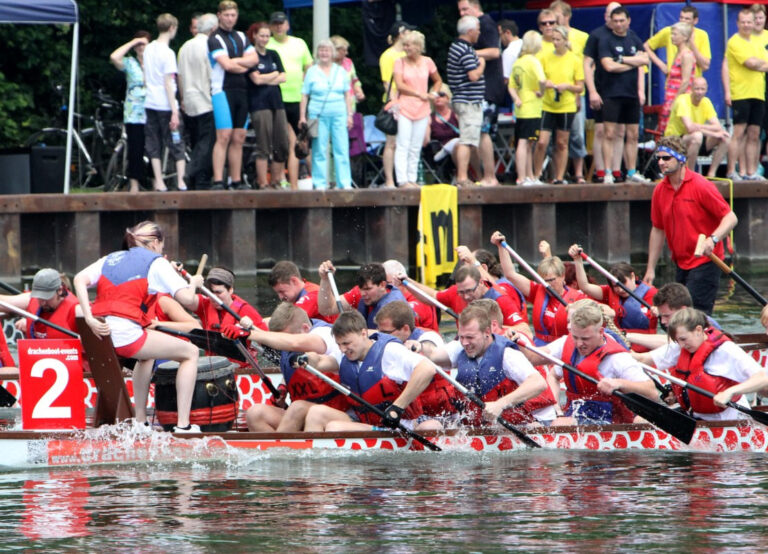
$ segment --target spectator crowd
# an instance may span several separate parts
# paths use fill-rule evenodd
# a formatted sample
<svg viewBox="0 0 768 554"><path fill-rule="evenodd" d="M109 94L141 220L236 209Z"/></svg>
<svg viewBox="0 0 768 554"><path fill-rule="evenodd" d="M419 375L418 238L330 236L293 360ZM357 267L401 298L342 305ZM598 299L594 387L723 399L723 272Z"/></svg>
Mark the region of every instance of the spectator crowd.
<svg viewBox="0 0 768 554"><path fill-rule="evenodd" d="M723 160L728 160L724 174L732 180L760 180L761 129L768 123L765 106L768 41L765 5L755 4L738 12L738 31L728 41L721 71L725 102L732 110L732 130L725 130L707 96L708 84L701 74L713 65L708 34L700 27L697 7L688 4L681 9L679 22L660 30L644 43L632 29L629 11L615 1L605 7L604 24L588 33L571 27L571 6L562 0L555 0L537 15L538 28L520 36L516 23L506 18L497 22L483 10L479 0L458 0L459 19L444 69L425 54L425 35L413 26L398 20L389 32L389 47L380 56L383 109L394 120L381 149L383 187L418 187L422 182L422 163L453 163L456 186L498 186L496 151L499 110L515 112L514 162L517 185L584 183L651 182L638 165L639 123L646 100L646 75L652 63L666 75L663 103L657 110L659 134L682 137L690 169L702 155L709 161L708 176L714 177ZM150 160L152 189L164 191L163 159L175 164L175 187L180 190L297 188L301 179L310 179L314 189L349 188L366 183L353 183L350 165L350 137L362 135L363 120L355 106L366 97L349 53L349 42L339 35L318 42L313 56L304 40L290 35L290 24L285 12L274 12L267 21L253 23L245 32L237 30L239 10L234 0L222 0L216 13L194 15L190 27L191 37L175 54L170 46L178 31L178 20L170 14L158 15L156 39L143 30L110 54L111 63L126 75L124 120L128 144L128 175L131 191L136 193L145 177L145 156ZM587 114L594 122L591 170L585 172ZM252 132L251 156L242 159L249 128ZM242 179L247 164L253 164L253 180ZM657 53L665 48L666 63Z"/></svg>

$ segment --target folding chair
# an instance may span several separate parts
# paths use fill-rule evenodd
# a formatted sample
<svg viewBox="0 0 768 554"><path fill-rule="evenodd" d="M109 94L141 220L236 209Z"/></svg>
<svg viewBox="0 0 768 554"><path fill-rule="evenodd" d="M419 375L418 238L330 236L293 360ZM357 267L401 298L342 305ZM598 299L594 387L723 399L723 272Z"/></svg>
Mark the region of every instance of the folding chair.
<svg viewBox="0 0 768 554"><path fill-rule="evenodd" d="M642 174L654 180L659 176L659 171L655 160L654 149L648 150L645 145L651 142L657 143L659 139L663 136L663 132L658 129L659 118L663 109L663 105L647 105L642 107L643 119L643 135L639 141L638 163L638 167L642 166ZM651 175L647 174L651 171Z"/></svg>

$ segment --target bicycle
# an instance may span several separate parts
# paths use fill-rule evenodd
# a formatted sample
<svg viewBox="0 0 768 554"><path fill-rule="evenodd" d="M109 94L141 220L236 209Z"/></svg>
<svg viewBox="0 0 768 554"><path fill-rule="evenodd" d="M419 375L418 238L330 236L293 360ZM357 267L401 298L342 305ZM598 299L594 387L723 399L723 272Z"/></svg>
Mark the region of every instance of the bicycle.
<svg viewBox="0 0 768 554"><path fill-rule="evenodd" d="M108 162L112 153L113 145L119 141L121 125L104 115L120 109L120 104L99 89L95 94L99 102L93 116L84 116L75 112L73 117L79 122L83 121L92 122L94 126L79 130L75 127L72 132L73 144L73 155L70 168L73 185L82 188L93 188L104 185ZM66 116L68 109L63 85L55 85L54 89L62 100L60 108L54 119L52 126L36 131L25 141L24 146L29 147L38 145L51 146L65 146L68 132L66 126Z"/></svg>

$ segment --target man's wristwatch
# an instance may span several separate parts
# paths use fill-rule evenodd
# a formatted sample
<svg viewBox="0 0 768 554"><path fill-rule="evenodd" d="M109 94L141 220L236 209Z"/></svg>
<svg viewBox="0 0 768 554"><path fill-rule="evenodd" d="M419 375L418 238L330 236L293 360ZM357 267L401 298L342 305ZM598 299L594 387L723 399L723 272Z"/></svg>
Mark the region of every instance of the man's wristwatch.
<svg viewBox="0 0 768 554"><path fill-rule="evenodd" d="M619 55L618 58L618 63L621 64L623 63L623 55Z"/></svg>
<svg viewBox="0 0 768 554"><path fill-rule="evenodd" d="M716 246L720 239L714 234L710 235L710 237L712 241Z"/></svg>

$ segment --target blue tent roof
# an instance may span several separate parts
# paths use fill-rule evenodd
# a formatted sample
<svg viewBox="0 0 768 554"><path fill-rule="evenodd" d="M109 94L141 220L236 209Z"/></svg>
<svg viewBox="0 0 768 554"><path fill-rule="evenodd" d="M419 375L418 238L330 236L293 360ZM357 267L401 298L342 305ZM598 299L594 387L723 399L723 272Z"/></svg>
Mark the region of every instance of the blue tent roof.
<svg viewBox="0 0 768 554"><path fill-rule="evenodd" d="M76 23L78 19L78 6L74 0L0 0L0 23L39 24Z"/></svg>

